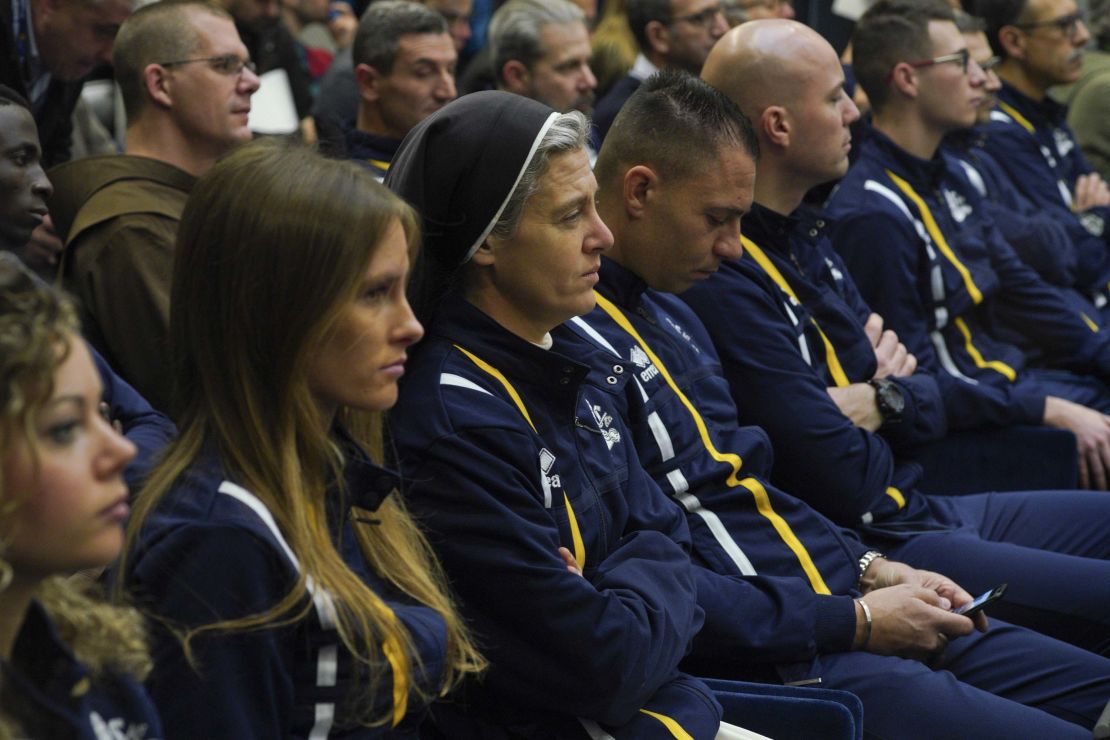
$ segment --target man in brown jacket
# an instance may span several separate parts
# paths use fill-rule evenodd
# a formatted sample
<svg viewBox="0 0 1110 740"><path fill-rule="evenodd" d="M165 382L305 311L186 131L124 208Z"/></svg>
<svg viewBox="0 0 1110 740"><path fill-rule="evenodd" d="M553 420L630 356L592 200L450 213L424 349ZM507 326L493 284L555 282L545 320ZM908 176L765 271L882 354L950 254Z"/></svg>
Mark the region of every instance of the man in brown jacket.
<svg viewBox="0 0 1110 740"><path fill-rule="evenodd" d="M62 284L81 301L86 335L117 371L161 410L169 411L171 388L167 342L170 284L177 224L195 179L209 169L222 154L251 137L247 124L251 96L260 84L230 16L218 7L199 0L166 0L138 10L122 27L115 45L114 63L128 118L125 155L84 159L63 165L50 173L56 189L49 206L66 245L61 272Z"/></svg>

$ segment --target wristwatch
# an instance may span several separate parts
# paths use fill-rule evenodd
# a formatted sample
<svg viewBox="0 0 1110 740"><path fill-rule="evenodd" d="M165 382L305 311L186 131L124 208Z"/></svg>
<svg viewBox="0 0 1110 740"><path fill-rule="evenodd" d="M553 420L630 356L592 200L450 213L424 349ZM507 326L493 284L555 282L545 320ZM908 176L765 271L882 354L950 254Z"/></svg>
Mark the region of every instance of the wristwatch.
<svg viewBox="0 0 1110 740"><path fill-rule="evenodd" d="M867 380L867 384L875 389L877 406L882 419L882 426L893 425L901 422L905 406L905 399L899 386L890 380L885 378Z"/></svg>
<svg viewBox="0 0 1110 740"><path fill-rule="evenodd" d="M863 554L858 561L858 565L859 575L857 579L857 588L862 587L862 580L865 573L875 559L885 557L884 553L874 550L870 550Z"/></svg>

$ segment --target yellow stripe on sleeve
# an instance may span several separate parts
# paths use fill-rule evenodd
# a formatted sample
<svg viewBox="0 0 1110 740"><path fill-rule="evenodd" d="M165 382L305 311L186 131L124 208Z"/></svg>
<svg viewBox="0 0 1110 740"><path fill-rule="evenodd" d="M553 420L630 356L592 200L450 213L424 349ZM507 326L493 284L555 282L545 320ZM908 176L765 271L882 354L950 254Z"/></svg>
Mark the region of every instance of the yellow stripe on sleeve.
<svg viewBox="0 0 1110 740"><path fill-rule="evenodd" d="M801 302L786 279L758 245L746 237L742 236L741 240L743 247L778 286L801 306ZM851 384L839 360L834 347L815 319L811 315L810 320L817 331L824 345L827 365L836 387L845 387Z"/></svg>
<svg viewBox="0 0 1110 740"><path fill-rule="evenodd" d="M732 453L722 453L715 448L705 423L700 414L674 381L666 367L619 309L605 297L595 292L597 303L617 324L637 342L669 386L689 412L699 432L703 445L714 460L729 465L732 470L725 483L731 487L745 487L755 498L758 511L769 520L778 534L796 556L816 593L827 595L831 593L808 552L787 523L773 508L766 490L756 479L749 477L743 479L737 478L743 464L739 455Z"/></svg>
<svg viewBox="0 0 1110 740"><path fill-rule="evenodd" d="M903 494L895 487L891 486L886 489L885 493L895 501L899 509L905 508L905 500Z"/></svg>
<svg viewBox="0 0 1110 740"><path fill-rule="evenodd" d="M575 559L579 568L584 570L586 566L586 551L577 520L570 501L566 493L564 491L564 501L571 533Z"/></svg>
<svg viewBox="0 0 1110 740"><path fill-rule="evenodd" d="M1081 311L1080 315L1085 324L1092 332L1097 333L1100 329L1097 323L1089 317L1086 313Z"/></svg>
<svg viewBox="0 0 1110 740"><path fill-rule="evenodd" d="M687 733L676 720L668 716L645 709L640 709L639 711L659 721L671 734L677 740L693 740L692 736Z"/></svg>
<svg viewBox="0 0 1110 740"><path fill-rule="evenodd" d="M953 322L965 339L965 349L977 367L991 369L1001 374L1011 382L1016 381L1016 372L1008 365L1000 361L986 361L980 352L973 344L970 330L962 318L956 317Z"/></svg>

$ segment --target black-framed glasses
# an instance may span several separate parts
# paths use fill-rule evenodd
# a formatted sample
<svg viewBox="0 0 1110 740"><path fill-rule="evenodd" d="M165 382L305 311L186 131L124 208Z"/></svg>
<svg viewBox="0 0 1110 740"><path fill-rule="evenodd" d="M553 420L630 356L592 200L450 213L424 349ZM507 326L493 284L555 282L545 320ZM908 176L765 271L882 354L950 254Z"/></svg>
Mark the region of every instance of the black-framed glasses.
<svg viewBox="0 0 1110 740"><path fill-rule="evenodd" d="M213 70L221 74L232 76L240 75L245 68L253 73L257 71L256 64L251 60L232 54L202 58L179 60L158 63L164 67L170 67L196 63L208 63Z"/></svg>
<svg viewBox="0 0 1110 740"><path fill-rule="evenodd" d="M709 27L717 17L724 15L724 10L722 5L718 4L707 8L699 12L685 15L673 17L669 23L686 22L694 26L705 27Z"/></svg>
<svg viewBox="0 0 1110 740"><path fill-rule="evenodd" d="M1048 20L1033 22L1010 24L1022 30L1033 30L1039 28L1054 28L1060 31L1070 39L1074 39L1078 35L1079 25L1084 19L1083 13L1078 11L1073 13Z"/></svg>
<svg viewBox="0 0 1110 740"><path fill-rule="evenodd" d="M957 63L960 67L963 73L967 73L970 56L969 50L966 47L957 52L924 60L905 62L904 63L913 68L923 68L948 63ZM888 83L893 80L894 68L884 76L884 83Z"/></svg>

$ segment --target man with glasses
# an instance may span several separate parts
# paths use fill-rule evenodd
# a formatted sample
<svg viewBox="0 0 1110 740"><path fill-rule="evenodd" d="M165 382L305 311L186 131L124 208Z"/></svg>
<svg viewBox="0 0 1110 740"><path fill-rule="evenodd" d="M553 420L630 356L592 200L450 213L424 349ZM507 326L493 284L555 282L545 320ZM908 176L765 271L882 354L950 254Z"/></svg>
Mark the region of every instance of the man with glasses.
<svg viewBox="0 0 1110 740"><path fill-rule="evenodd" d="M698 75L713 45L729 28L720 0L627 0L626 9L629 24L640 51L629 73L615 85L597 104L594 117L595 133L595 145L599 146L623 105L641 83L661 68L676 68Z"/></svg>
<svg viewBox="0 0 1110 740"><path fill-rule="evenodd" d="M1088 0L1090 31L1096 45L1085 53L1082 75L1076 83L1053 91L1054 98L1068 104L1069 110L1067 119L1085 156L1104 178L1110 178L1110 0Z"/></svg>
<svg viewBox="0 0 1110 740"><path fill-rule="evenodd" d="M171 274L178 221L193 183L230 149L251 139L247 116L259 81L230 14L204 0L164 0L137 11L120 29L113 60L129 123L124 155L82 159L54 169L51 174L56 189L50 203L60 234L66 243L61 273L64 286L80 300L86 336L117 371L161 410L169 410L170 392L167 339Z"/></svg>
<svg viewBox="0 0 1110 740"><path fill-rule="evenodd" d="M971 183L983 198L983 207L1006 240L1026 265L1033 268L1045 281L1062 289L1078 311L1090 317L1098 317L1099 313L1079 280L1078 255L1084 249L1105 255L1110 264L1110 254L1103 247L1100 239L1079 228L1068 231L1069 222L1078 226L1068 211L1066 220L1035 202L1013 184L1007 172L983 146L987 138L982 127L988 125L998 102L997 96L1002 84L996 72L1002 58L995 55L984 32L985 26L981 19L957 11L957 23L973 59L978 61L986 76L975 128L951 132L944 140L944 151L957 161Z"/></svg>
<svg viewBox="0 0 1110 740"><path fill-rule="evenodd" d="M1076 81L1082 71L1083 47L1091 39L1074 0L976 0L973 11L985 20L992 49L1003 60L997 69L1002 81L998 105L986 127L985 147L1006 170L1014 186L1065 225L1076 246L1076 281L1081 290L1102 310L1102 320L1110 319L1108 283L1110 279L1110 207L1110 190L1101 176L1087 163L1066 120L1067 109L1047 96L1049 87Z"/></svg>
<svg viewBox="0 0 1110 740"><path fill-rule="evenodd" d="M1110 333L1096 331L1095 318L1084 315L1022 263L993 224L980 195L961 168L938 150L945 135L974 126L989 77L970 55L950 9L942 0L881 0L864 15L853 37L856 73L874 108L874 127L860 146L861 154L831 198L828 210L833 247L840 253L864 298L917 358L920 370L936 376L952 430L1042 423L1075 432L1081 485L1102 490L1110 484L1110 416L1110 391L1100 380L1110 379ZM1054 369L1031 369L1034 359Z"/></svg>

